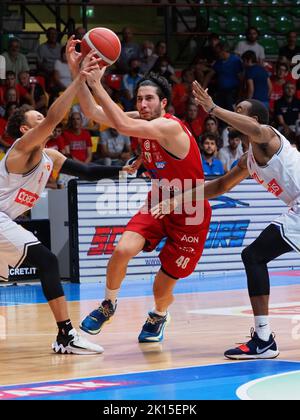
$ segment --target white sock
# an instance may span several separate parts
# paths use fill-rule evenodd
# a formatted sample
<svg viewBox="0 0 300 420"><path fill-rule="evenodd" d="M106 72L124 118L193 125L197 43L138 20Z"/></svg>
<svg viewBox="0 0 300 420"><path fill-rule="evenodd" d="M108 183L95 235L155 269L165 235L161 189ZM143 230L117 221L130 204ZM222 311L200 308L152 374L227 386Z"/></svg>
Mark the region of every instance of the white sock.
<svg viewBox="0 0 300 420"><path fill-rule="evenodd" d="M256 316L254 317L255 321L255 330L259 338L264 341L268 341L271 333L271 330L269 322L269 317L265 315L263 316Z"/></svg>
<svg viewBox="0 0 300 420"><path fill-rule="evenodd" d="M167 311L164 312L160 312L154 307L151 312L156 314L160 316L165 316L167 313Z"/></svg>
<svg viewBox="0 0 300 420"><path fill-rule="evenodd" d="M106 287L105 294L105 300L111 300L112 304L115 305L120 288L118 289L113 289L113 290Z"/></svg>

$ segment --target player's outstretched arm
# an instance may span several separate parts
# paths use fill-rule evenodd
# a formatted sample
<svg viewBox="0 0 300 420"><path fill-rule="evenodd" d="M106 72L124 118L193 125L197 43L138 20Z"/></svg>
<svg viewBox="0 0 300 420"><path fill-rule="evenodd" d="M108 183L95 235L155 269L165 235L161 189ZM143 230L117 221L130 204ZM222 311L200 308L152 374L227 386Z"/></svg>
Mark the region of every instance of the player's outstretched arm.
<svg viewBox="0 0 300 420"><path fill-rule="evenodd" d="M29 153L36 148L41 146L53 131L56 126L62 119L66 112L70 107L74 98L78 91L81 84L85 82L87 73L96 66L98 66L97 60L91 60L81 72L76 77L71 84L55 102L51 106L48 111L47 115L39 124L25 132L25 133L13 148L24 153Z"/></svg>
<svg viewBox="0 0 300 420"><path fill-rule="evenodd" d="M81 108L86 117L98 123L106 125L110 127L115 128L112 121L110 120L104 112L102 107L98 104L96 102L87 85L84 82L80 87L78 94L78 96ZM80 40L75 40L73 36L69 38L67 43L66 50L67 61L72 75L72 78L75 79L79 72L82 59L82 54L77 52L75 46L81 42ZM127 115L131 118L139 118L138 112L134 111L132 112L128 112ZM87 56L82 63L83 67L91 59Z"/></svg>
<svg viewBox="0 0 300 420"><path fill-rule="evenodd" d="M241 181L245 179L249 176L249 172L245 164L246 160L246 154L241 157L241 158L236 166L224 175L209 182L205 183L204 190L204 198L209 199L214 198L223 194L231 190L234 186L238 185Z"/></svg>
<svg viewBox="0 0 300 420"><path fill-rule="evenodd" d="M69 159L59 152L53 149L46 149L46 152L53 162L55 172L75 176L83 180L92 181L96 181L105 178L110 178L117 177L120 171L124 171L132 175L137 169L135 162L131 165L127 165L123 167L119 166L104 166L92 163L83 163Z"/></svg>
<svg viewBox="0 0 300 420"><path fill-rule="evenodd" d="M207 89L203 89L203 88L197 81L193 81L193 94L197 103L202 106L205 111L211 113L216 117L222 120L237 130L246 135L250 137L254 142L261 143L266 143L272 140L274 133L270 127L260 125L254 118L224 109L214 104L214 103L210 95L208 94Z"/></svg>
<svg viewBox="0 0 300 420"><path fill-rule="evenodd" d="M220 177L201 185L196 188L187 191L170 199L162 201L151 209L152 217L161 219L167 214L169 214L185 202L207 199L211 199L219 196L231 190L235 186L248 177L249 173L246 164L247 157L245 153L240 159L237 166L236 166L224 175Z"/></svg>

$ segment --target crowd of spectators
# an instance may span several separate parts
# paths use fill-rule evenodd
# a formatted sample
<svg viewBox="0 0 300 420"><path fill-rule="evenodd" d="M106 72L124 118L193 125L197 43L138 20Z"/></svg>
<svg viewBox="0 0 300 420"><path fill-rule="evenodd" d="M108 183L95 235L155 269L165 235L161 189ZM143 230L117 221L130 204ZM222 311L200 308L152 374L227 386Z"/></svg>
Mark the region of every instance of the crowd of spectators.
<svg viewBox="0 0 300 420"><path fill-rule="evenodd" d="M135 41L132 28L123 28L121 43L122 47L121 56L114 66L108 68L105 85L111 96L125 111L132 111L135 105L134 94L138 82L148 71L153 71L165 77L172 87L172 102L166 111L182 119L195 137L202 155L205 175L221 175L230 169L247 149L247 145L242 135L206 113L194 103L192 93L192 81L197 80L211 94L216 104L232 111L240 100L251 98L261 100L270 111L270 123L282 132L299 151L300 137L300 83L292 77L292 58L300 52L300 48L297 44L297 33L293 31L287 34L287 44L281 47L275 60L266 58L263 46L259 44L259 31L254 27L247 28L244 40L239 42L233 49L216 33L211 34L192 62L180 69L176 69L171 61L165 41L159 41L156 45L149 39L140 44ZM59 35L54 27L46 30L46 42L41 44L36 51L36 68L30 68L25 55L20 52L21 44L19 38L10 38L7 50L3 54L6 64L6 78L0 86L0 152L1 158L13 142L6 133L6 124L9 117L17 107L25 103L29 104L45 115L49 106L71 82L71 76L66 60L65 45L58 41ZM56 129L47 145L60 151L67 156L87 163L92 161L100 164L111 165L122 165L139 152L137 139L125 137L110 127L105 127L88 120L81 111L78 101L75 101L71 110ZM75 37L81 39L86 31L80 27L75 29ZM57 187L58 183L52 179L50 187Z"/></svg>

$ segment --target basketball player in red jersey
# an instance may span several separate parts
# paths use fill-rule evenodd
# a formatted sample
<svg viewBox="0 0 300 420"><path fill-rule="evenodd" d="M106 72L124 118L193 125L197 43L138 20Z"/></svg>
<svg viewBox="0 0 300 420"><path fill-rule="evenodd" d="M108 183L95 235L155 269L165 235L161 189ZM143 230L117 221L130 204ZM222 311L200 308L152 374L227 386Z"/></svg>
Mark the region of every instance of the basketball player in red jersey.
<svg viewBox="0 0 300 420"><path fill-rule="evenodd" d="M147 205L132 218L114 251L107 268L106 296L102 304L82 321L81 329L91 334L98 334L102 327L114 314L119 290L126 273L129 261L143 250L151 252L163 238L167 236L167 241L160 254L161 267L155 278L153 289L155 304L146 321L138 338L140 342L155 342L162 341L165 327L170 319L168 308L173 301L173 290L178 280L192 273L201 256L209 227L211 212L209 203L204 200L203 219L195 224L187 224L186 220L191 214L172 214L162 220L155 220L150 211L152 198L150 193ZM102 122L105 117L110 125L125 135L138 137L141 145L143 163L153 178L170 182L175 179L182 183L189 178L194 185L198 179L203 181L203 174L201 156L195 140L183 123L175 117L166 113L165 109L170 99L170 88L165 78L150 75L141 80L137 88L136 105L140 119L132 119L114 103L99 81L104 74L104 70L96 69L86 75L88 84L97 100L101 103L102 107L87 103L91 100L87 86L79 96L82 100L81 105L87 116L98 122ZM76 67L72 65L72 57L69 49L69 63L73 74Z"/></svg>

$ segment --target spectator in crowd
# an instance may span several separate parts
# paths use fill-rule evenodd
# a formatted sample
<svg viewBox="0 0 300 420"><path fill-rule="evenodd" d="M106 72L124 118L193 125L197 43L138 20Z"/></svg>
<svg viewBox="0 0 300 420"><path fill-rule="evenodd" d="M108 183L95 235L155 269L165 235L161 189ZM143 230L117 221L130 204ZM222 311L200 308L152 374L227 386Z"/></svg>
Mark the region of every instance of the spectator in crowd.
<svg viewBox="0 0 300 420"><path fill-rule="evenodd" d="M109 128L101 133L101 140L99 146L99 155L102 157L97 162L109 166L124 166L127 161L132 157L130 138L124 135L118 133L118 131L112 128Z"/></svg>
<svg viewBox="0 0 300 420"><path fill-rule="evenodd" d="M285 85L289 70L288 66L286 63L282 63L278 62L276 66L275 74L270 78L272 86L272 88L270 98L270 110L273 114L275 102L283 96L283 86Z"/></svg>
<svg viewBox="0 0 300 420"><path fill-rule="evenodd" d="M221 148L219 152L218 157L221 161L223 165L225 172L229 171L234 161L238 159L242 156L243 152L240 147L242 138L242 134L234 130L230 130L229 132L228 139L229 145Z"/></svg>
<svg viewBox="0 0 300 420"><path fill-rule="evenodd" d="M128 73L130 69L130 60L133 58L140 58L140 46L134 42L133 32L130 27L124 27L122 31L121 52L120 57L116 63L117 71L123 74Z"/></svg>
<svg viewBox="0 0 300 420"><path fill-rule="evenodd" d="M62 92L71 84L72 80L69 68L66 61L65 50L65 45L61 49L61 58L55 61L54 66L54 70L49 76L47 82L47 89L49 93L49 106L58 98L61 92Z"/></svg>
<svg viewBox="0 0 300 420"><path fill-rule="evenodd" d="M10 38L8 44L8 48L7 52L4 52L3 55L5 59L6 65L6 72L11 71L16 75L17 75L22 71L29 71L29 65L28 63L25 55L20 53L20 50L21 44L18 38Z"/></svg>
<svg viewBox="0 0 300 420"><path fill-rule="evenodd" d="M289 31L287 35L287 44L283 46L279 49L279 56L283 56L287 58L290 62L295 55L300 54L300 47L297 43L297 35L296 31Z"/></svg>
<svg viewBox="0 0 300 420"><path fill-rule="evenodd" d="M47 41L39 46L37 50L38 68L47 78L53 72L54 68L55 61L61 59L61 45L57 42L58 36L57 30L53 27L49 27L46 32Z"/></svg>
<svg viewBox="0 0 300 420"><path fill-rule="evenodd" d="M153 41L145 40L142 45L140 59L141 66L140 64L140 70L141 74L147 74L153 67L157 59L158 58L154 56L154 45Z"/></svg>
<svg viewBox="0 0 300 420"><path fill-rule="evenodd" d="M194 61L195 62L191 65L194 71L195 79L196 80L197 80L202 86L207 75L211 70L211 65L210 65L205 57L198 55Z"/></svg>
<svg viewBox="0 0 300 420"><path fill-rule="evenodd" d="M209 115L205 118L204 123L204 133L208 133L213 134L217 137L217 145L218 151L222 146L223 144L221 139L220 136L219 123L216 117L212 116L213 115ZM202 143L202 138L201 140L201 145Z"/></svg>
<svg viewBox="0 0 300 420"><path fill-rule="evenodd" d="M172 103L175 109L175 115L179 118L184 118L186 112L186 108L189 101L192 96L192 83L194 80L194 72L192 68L187 68L182 71L182 82L173 86L172 91Z"/></svg>
<svg viewBox="0 0 300 420"><path fill-rule="evenodd" d="M140 62L137 57L132 57L129 61L129 73L125 74L122 80L121 87L122 94L121 101L124 107L125 111L131 111L135 109L135 101L134 96L136 87L139 81L141 80L142 76L140 73Z"/></svg>
<svg viewBox="0 0 300 420"><path fill-rule="evenodd" d="M202 107L198 107L194 102L189 102L186 109L186 116L184 120L183 121L196 140L197 140L203 131L204 121L204 120L207 115L203 109Z"/></svg>
<svg viewBox="0 0 300 420"><path fill-rule="evenodd" d="M27 91L31 98L32 105L35 109L37 111L41 113L45 116L47 113L47 102L48 102L47 98L46 93L35 77L30 77L29 71L24 71L19 74L19 78L21 86ZM22 98L20 103L23 103Z"/></svg>
<svg viewBox="0 0 300 420"><path fill-rule="evenodd" d="M82 40L84 36L86 33L86 31L84 27L82 26L78 26L80 27L76 27L74 33L74 39Z"/></svg>
<svg viewBox="0 0 300 420"><path fill-rule="evenodd" d="M165 78L166 78L171 85L178 84L180 83L180 81L177 77L174 71L170 71L169 60L167 57L159 57L156 61L154 66L152 70L156 73Z"/></svg>
<svg viewBox="0 0 300 420"><path fill-rule="evenodd" d="M233 127L228 126L224 128L221 134L222 147L227 146L229 146L229 135L230 131L237 131L232 128ZM241 151L243 151L243 141L242 139L242 143L238 146Z"/></svg>
<svg viewBox="0 0 300 420"><path fill-rule="evenodd" d="M272 84L268 73L263 66L257 64L257 59L254 51L249 50L244 52L241 57L245 67L246 98L247 99L255 99L261 101L269 109L269 99L271 94L272 88Z"/></svg>
<svg viewBox="0 0 300 420"><path fill-rule="evenodd" d="M171 73L171 74L175 74L175 70L171 63L169 56L168 57L167 45L165 41L159 40L155 46L154 55L157 59L162 58L166 58L168 61L168 71L172 72Z"/></svg>
<svg viewBox="0 0 300 420"><path fill-rule="evenodd" d="M209 133L204 133L202 137L202 160L204 175L205 177L213 175L223 175L225 172L221 161L215 157L217 152L217 145L218 137L213 134Z"/></svg>
<svg viewBox="0 0 300 420"><path fill-rule="evenodd" d="M19 104L17 92L15 88L10 88L6 90L4 96L4 102L0 108L0 117L4 117L6 113L7 109L7 105L12 102L17 104L18 107L19 105Z"/></svg>
<svg viewBox="0 0 300 420"><path fill-rule="evenodd" d="M56 87L59 91L60 92L64 90L72 83L72 79L69 67L68 66L66 58L66 46L62 46L60 55L61 53L60 59L56 60L54 64L54 73L53 77L54 79L54 83Z"/></svg>
<svg viewBox="0 0 300 420"><path fill-rule="evenodd" d="M155 49L154 54L157 58L161 57L168 58L167 47L167 45L165 41L159 40L155 46Z"/></svg>
<svg viewBox="0 0 300 420"><path fill-rule="evenodd" d="M216 51L215 47L221 42L220 37L217 33L211 33L208 37L208 39L206 45L200 49L199 54L200 57L205 60L205 62L209 64L210 65L212 65L217 58Z"/></svg>
<svg viewBox="0 0 300 420"><path fill-rule="evenodd" d="M259 37L259 31L254 27L249 27L246 32L246 40L243 40L238 43L235 49L235 53L240 56L242 56L244 52L248 51L250 50L254 52L256 56L259 63L262 64L265 59L265 54L264 47L257 42L257 41Z"/></svg>
<svg viewBox="0 0 300 420"><path fill-rule="evenodd" d="M82 129L82 118L80 112L71 112L69 119L69 128L63 132L63 136L65 141L65 145L69 147L69 152L71 157L75 160L82 162L87 163L91 162L92 158L92 145L91 136L88 130Z"/></svg>
<svg viewBox="0 0 300 420"><path fill-rule="evenodd" d="M15 102L10 102L6 104L5 115L2 117L0 117L0 146L1 150L5 151L13 144L14 140L7 134L6 129L7 122L9 118L14 112L16 109L18 104Z"/></svg>
<svg viewBox="0 0 300 420"><path fill-rule="evenodd" d="M300 117L300 100L296 98L296 87L292 82L288 82L284 85L283 92L283 96L275 102L274 116L280 130L288 140L292 141L295 136L295 128L297 121Z"/></svg>
<svg viewBox="0 0 300 420"><path fill-rule="evenodd" d="M241 133L239 133L241 137L241 145L239 146L243 154L247 152L249 149L249 142L248 137ZM239 158L232 163L230 169L231 169L238 164L239 160ZM234 130L232 127L231 130Z"/></svg>
<svg viewBox="0 0 300 420"><path fill-rule="evenodd" d="M76 27L72 33L72 30L71 30L68 35L68 39L71 35L74 35L74 39L82 40L86 32L85 28L82 26L78 26L80 27ZM77 46L75 47L76 51L80 53L80 43L75 45Z"/></svg>
<svg viewBox="0 0 300 420"><path fill-rule="evenodd" d="M230 47L225 43L220 43L215 47L218 58L214 64L211 71L207 74L202 87L206 88L214 76L216 76L217 86L217 90L215 99L215 103L221 107L229 110L233 110L233 104L235 104L237 100L243 71L243 66L240 58L230 52Z"/></svg>
<svg viewBox="0 0 300 420"><path fill-rule="evenodd" d="M5 104L5 102L11 102L12 100L5 101L5 95L7 90L10 89L15 89L17 97L16 102L21 103L27 103L31 105L35 105L34 104L32 97L22 85L23 84L17 83L15 72L11 71L7 71L6 74L5 84L0 88L1 91L0 96L0 104Z"/></svg>
<svg viewBox="0 0 300 420"><path fill-rule="evenodd" d="M52 136L50 136L45 148L48 148L56 150L62 153L67 156L71 155L70 154L69 150L69 146L66 146L65 141L63 134L63 126L60 122L53 131L53 132Z"/></svg>

